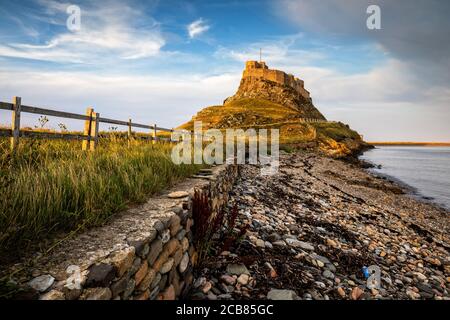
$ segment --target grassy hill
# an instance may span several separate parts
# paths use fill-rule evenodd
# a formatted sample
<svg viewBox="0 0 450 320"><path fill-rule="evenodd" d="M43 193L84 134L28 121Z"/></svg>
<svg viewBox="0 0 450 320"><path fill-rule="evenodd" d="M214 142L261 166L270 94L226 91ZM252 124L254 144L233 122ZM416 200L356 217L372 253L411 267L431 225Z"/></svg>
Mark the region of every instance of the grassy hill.
<svg viewBox="0 0 450 320"><path fill-rule="evenodd" d="M239 100L231 101L224 105L214 106L208 107L202 110L188 122L180 126L179 129L193 130L194 121L202 121L204 129L214 128L218 129L235 128L275 128L280 130L280 140L281 148L287 150L292 150L297 148L304 149L314 149L331 156L341 157L350 155L368 146L361 139L359 134L355 131L351 130L347 125L339 122L327 122L305 123L300 113L292 108L264 99L254 98L244 98Z"/></svg>

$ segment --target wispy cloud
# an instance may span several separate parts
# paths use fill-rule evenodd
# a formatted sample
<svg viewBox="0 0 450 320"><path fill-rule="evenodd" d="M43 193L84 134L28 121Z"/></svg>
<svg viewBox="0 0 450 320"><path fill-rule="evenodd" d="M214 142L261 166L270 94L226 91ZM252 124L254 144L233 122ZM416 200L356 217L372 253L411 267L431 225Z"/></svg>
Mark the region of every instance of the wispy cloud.
<svg viewBox="0 0 450 320"><path fill-rule="evenodd" d="M0 81L2 88L0 95L0 101L10 101L12 96L20 95L24 104L46 107L77 113L83 113L87 105L91 105L104 116L116 119L126 119L130 117L142 123L157 123L163 126L174 127L191 119L193 115L205 106L221 104L224 98L233 94L239 82L240 74L226 74L207 76L203 74L146 76L130 75L95 74L86 72L20 71L20 77L16 77L18 70L0 70ZM70 129L80 129L82 125L81 121L72 122ZM23 118L24 125L31 125L30 120ZM1 121L9 121L10 117L2 119L0 112L0 123L5 124ZM17 80L11 82L12 77Z"/></svg>
<svg viewBox="0 0 450 320"><path fill-rule="evenodd" d="M201 18L197 20L188 25L187 29L188 31L189 36L191 39L195 38L199 36L210 29L210 26Z"/></svg>
<svg viewBox="0 0 450 320"><path fill-rule="evenodd" d="M116 1L108 1L107 5L103 3L96 6L82 7L82 19L81 32L71 32L66 29L41 44L17 43L11 43L0 45L0 56L59 62L86 63L110 62L114 59L140 59L159 55L161 48L165 45L165 41L159 29L158 23L147 16L142 17L140 11ZM65 4L50 0L39 0L46 13L52 15L59 14L67 18L65 10L67 8Z"/></svg>

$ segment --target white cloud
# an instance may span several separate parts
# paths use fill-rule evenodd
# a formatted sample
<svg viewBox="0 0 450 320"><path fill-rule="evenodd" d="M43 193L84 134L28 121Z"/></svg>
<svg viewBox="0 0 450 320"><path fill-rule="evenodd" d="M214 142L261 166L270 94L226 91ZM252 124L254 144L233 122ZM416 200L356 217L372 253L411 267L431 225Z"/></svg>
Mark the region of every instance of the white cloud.
<svg viewBox="0 0 450 320"><path fill-rule="evenodd" d="M315 105L328 119L347 123L364 135L367 140L385 140L448 141L450 136L450 111L448 107L450 100L450 90L446 87L434 86L427 83L425 79L418 79L407 63L393 58L382 61L365 71L347 73L324 65L335 65L329 61L334 57L328 57L323 50L302 50L288 41L276 40L249 44L249 49L236 49L220 48L215 54L220 58L226 58L241 62L247 60L259 58L259 47L267 48L263 52L263 58L270 68L275 68L296 75L305 81L305 88L310 91Z"/></svg>
<svg viewBox="0 0 450 320"><path fill-rule="evenodd" d="M161 48L165 45L165 41L159 29L159 25L149 17L145 17L145 26L136 26L132 23L144 19L139 11L114 1L105 5L101 3L98 7L82 8L82 20L81 31L73 33L68 30L55 36L42 45L32 45L25 43L12 43L0 45L0 56L48 61L82 63L104 63L109 62L113 59L138 59L156 56L160 53ZM65 12L66 5L48 0L39 0L50 12Z"/></svg>
<svg viewBox="0 0 450 320"><path fill-rule="evenodd" d="M13 96L21 96L24 105L30 105L83 114L87 106L94 106L95 110L105 117L122 120L126 120L130 117L137 122L151 124L155 123L168 127L175 127L191 119L194 114L206 106L222 104L224 99L233 94L239 84L240 74L225 74L210 76L200 74L186 75L144 76L122 75L96 75L92 73L82 72L73 73L67 72L35 72L15 70L0 70L0 81L2 88L0 95L0 101L10 101ZM0 124L10 123L10 114L0 113ZM82 129L82 121L68 122L70 129ZM24 116L23 121L24 125L34 124L36 119ZM56 125L58 120L52 120L51 124Z"/></svg>
<svg viewBox="0 0 450 320"><path fill-rule="evenodd" d="M189 37L192 39L199 36L210 29L210 26L206 24L206 22L202 19L201 18L197 20L188 25L187 29L188 31Z"/></svg>

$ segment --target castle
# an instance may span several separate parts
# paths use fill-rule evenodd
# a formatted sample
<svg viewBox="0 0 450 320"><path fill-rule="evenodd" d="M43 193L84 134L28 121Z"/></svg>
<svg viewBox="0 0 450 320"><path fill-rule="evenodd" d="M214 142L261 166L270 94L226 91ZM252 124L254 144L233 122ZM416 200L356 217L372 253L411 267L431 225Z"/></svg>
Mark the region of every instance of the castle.
<svg viewBox="0 0 450 320"><path fill-rule="evenodd" d="M310 94L304 87L304 81L292 75L279 70L273 70L268 68L265 62L247 61L245 69L243 73L243 79L251 78L260 79L271 81L275 82L279 84L288 86L294 89L302 96L307 99L310 99Z"/></svg>

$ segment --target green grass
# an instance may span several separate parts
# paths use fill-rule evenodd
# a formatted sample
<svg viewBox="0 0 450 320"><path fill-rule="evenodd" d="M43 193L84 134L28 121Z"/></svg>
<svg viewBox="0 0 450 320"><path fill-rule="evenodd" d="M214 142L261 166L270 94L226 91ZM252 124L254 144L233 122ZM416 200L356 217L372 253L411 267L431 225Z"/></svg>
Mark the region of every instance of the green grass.
<svg viewBox="0 0 450 320"><path fill-rule="evenodd" d="M149 196L162 190L175 182L196 172L201 167L194 165L176 165L170 160L171 148L170 144L133 141L131 146L127 148L127 142L119 139L103 139L95 152L81 152L81 142L35 140L21 139L19 151L14 154L9 151L9 140L2 138L0 144L0 252L9 252L13 249L31 247L43 240L48 240L54 234L59 234L102 224L116 212L123 209L129 204L145 201Z"/></svg>
<svg viewBox="0 0 450 320"><path fill-rule="evenodd" d="M311 123L316 128L318 135L323 135L334 140L338 142L344 141L346 139L360 139L359 135L356 131L352 130L346 125L342 123L338 122L330 122L326 123Z"/></svg>

